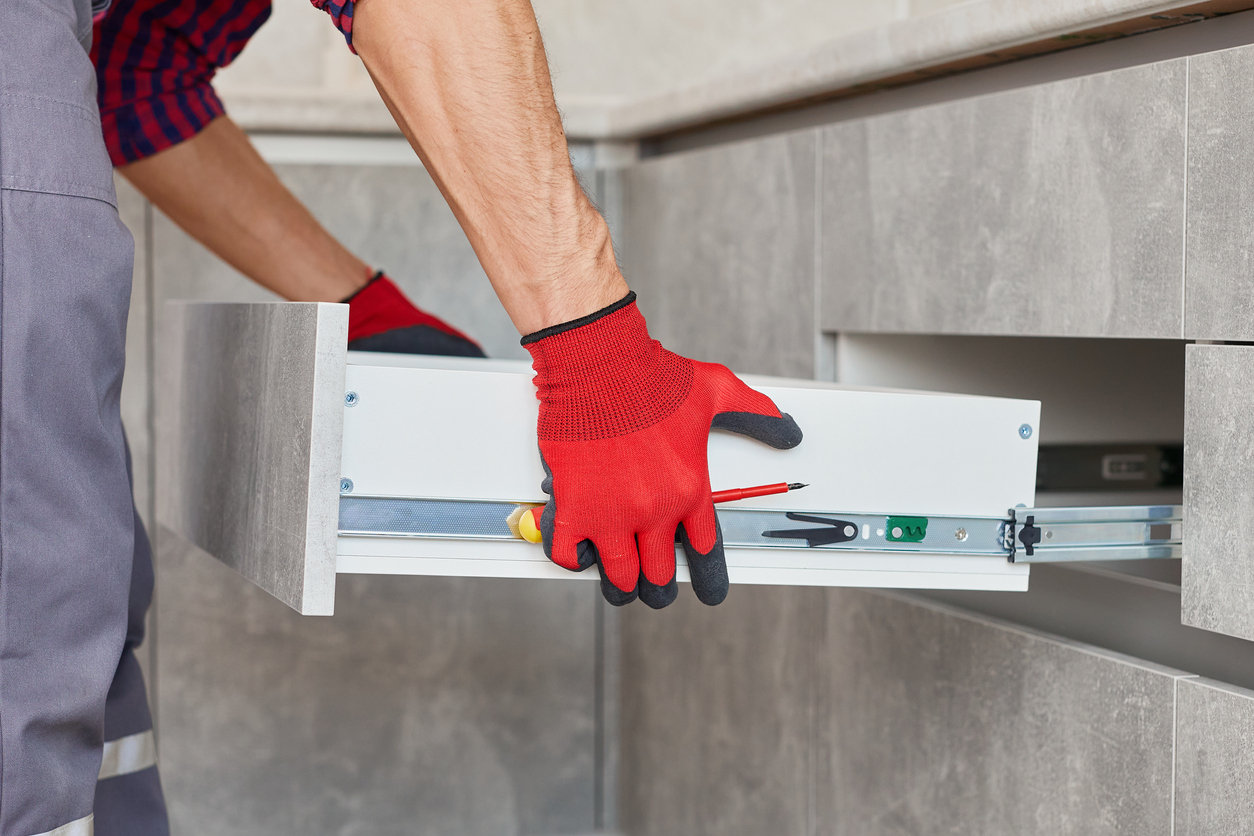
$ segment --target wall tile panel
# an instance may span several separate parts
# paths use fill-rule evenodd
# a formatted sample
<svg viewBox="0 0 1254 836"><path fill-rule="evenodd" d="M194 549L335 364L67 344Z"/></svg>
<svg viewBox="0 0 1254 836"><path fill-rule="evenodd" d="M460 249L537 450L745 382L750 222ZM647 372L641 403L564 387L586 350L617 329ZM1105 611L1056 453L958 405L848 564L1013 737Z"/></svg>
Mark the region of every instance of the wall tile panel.
<svg viewBox="0 0 1254 836"><path fill-rule="evenodd" d="M1186 66L1181 59L834 125L822 132L822 322L825 330L1065 336L1181 337L1182 317Z"/></svg>
<svg viewBox="0 0 1254 836"><path fill-rule="evenodd" d="M1181 680L1178 690L1176 756L1175 836L1210 836L1214 834L1254 834L1254 806L1249 802L1254 796L1254 762L1250 759L1254 748L1254 692L1205 679Z"/></svg>
<svg viewBox="0 0 1254 836"><path fill-rule="evenodd" d="M724 604L711 608L698 603L687 585L682 585L677 602L659 612L634 604L622 610L622 714L620 824L624 833L674 836L758 836L765 833L793 836L807 835L810 764L810 678L819 591L811 589L734 586Z"/></svg>
<svg viewBox="0 0 1254 836"><path fill-rule="evenodd" d="M1177 671L908 596L844 589L734 588L727 604L708 610L686 596L659 613L630 609L623 611L622 830L629 834L771 833L880 834L1170 834L1171 823L1173 720Z"/></svg>
<svg viewBox="0 0 1254 836"><path fill-rule="evenodd" d="M1059 834L1170 834L1171 820L1173 698L1177 672L1104 651L914 599L860 591L826 590L826 631L816 659L816 832L823 834Z"/></svg>
<svg viewBox="0 0 1254 836"><path fill-rule="evenodd" d="M302 618L224 566L163 529L160 538L161 589L158 653L161 770L175 832L200 836L261 836L278 833L325 834L573 834L593 830L593 584L561 582L358 576L340 577L334 618Z"/></svg>
<svg viewBox="0 0 1254 836"><path fill-rule="evenodd" d="M806 131L646 161L623 172L624 235L619 255L629 283L637 292L652 334L673 351L701 360L724 363L737 372L813 377L815 353L814 276L815 133Z"/></svg>
<svg viewBox="0 0 1254 836"><path fill-rule="evenodd" d="M1254 496L1254 473L1249 466L1254 457L1254 346L1190 345L1186 350L1184 493L1185 530L1182 569L1182 623L1254 641L1254 519L1249 512Z"/></svg>

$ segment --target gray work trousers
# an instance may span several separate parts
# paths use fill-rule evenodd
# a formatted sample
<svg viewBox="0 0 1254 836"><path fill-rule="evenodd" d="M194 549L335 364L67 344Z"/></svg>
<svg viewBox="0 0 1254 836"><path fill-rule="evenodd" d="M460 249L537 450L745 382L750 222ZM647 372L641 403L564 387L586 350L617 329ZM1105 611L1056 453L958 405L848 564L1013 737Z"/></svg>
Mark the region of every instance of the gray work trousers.
<svg viewBox="0 0 1254 836"><path fill-rule="evenodd" d="M141 836L168 832L152 755L151 722L134 649L140 638L152 581L150 553L133 509L119 405L134 244L118 216L110 166L101 135L92 68L84 45L90 38L90 0L0 0L0 836L79 836L94 831Z"/></svg>

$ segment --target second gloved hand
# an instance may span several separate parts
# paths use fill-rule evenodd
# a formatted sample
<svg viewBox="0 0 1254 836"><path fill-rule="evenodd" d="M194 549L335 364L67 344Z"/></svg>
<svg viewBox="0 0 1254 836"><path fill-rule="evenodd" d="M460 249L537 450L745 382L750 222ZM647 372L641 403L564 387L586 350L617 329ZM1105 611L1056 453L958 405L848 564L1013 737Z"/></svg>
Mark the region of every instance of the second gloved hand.
<svg viewBox="0 0 1254 836"><path fill-rule="evenodd" d="M599 564L603 594L612 604L623 605L637 597L656 609L671 603L677 594L674 545L677 531L689 563L694 592L703 603L720 604L729 589L721 535L712 501L707 461L708 434L712 427L734 431L784 450L801 442L802 433L791 417L781 413L770 399L747 386L723 366L694 361L669 352L650 336L631 292L624 299L585 318L540 331L522 339L532 356L540 408L538 430L540 452L548 475L542 488L552 497L540 518L546 553L556 563L575 572Z"/></svg>
<svg viewBox="0 0 1254 836"><path fill-rule="evenodd" d="M468 336L447 323L415 306L383 272L379 271L360 289L345 300L349 305L348 350L412 354L477 357L486 356L480 346Z"/></svg>

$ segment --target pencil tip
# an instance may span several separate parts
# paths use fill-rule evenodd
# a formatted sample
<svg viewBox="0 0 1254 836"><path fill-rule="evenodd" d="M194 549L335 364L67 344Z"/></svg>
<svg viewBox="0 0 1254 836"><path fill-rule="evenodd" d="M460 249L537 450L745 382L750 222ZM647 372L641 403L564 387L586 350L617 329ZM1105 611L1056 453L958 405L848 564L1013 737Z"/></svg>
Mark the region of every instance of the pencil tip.
<svg viewBox="0 0 1254 836"><path fill-rule="evenodd" d="M788 483L788 490L790 491L795 490L807 487L808 485L804 483Z"/></svg>

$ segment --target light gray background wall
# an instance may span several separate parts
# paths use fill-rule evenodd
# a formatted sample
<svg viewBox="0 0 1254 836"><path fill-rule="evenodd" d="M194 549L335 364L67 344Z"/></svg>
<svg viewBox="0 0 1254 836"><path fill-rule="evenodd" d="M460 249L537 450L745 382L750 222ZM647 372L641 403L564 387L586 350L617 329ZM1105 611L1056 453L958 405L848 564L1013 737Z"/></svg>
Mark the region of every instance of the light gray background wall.
<svg viewBox="0 0 1254 836"><path fill-rule="evenodd" d="M636 96L659 93L805 51L829 39L958 4L962 0L635 0L537 0L534 4L547 49L559 103L610 102ZM233 66L220 75L220 89L227 94L284 92L294 98L328 96L378 98L366 73L322 12L313 11L306 0L275 0L273 17Z"/></svg>

